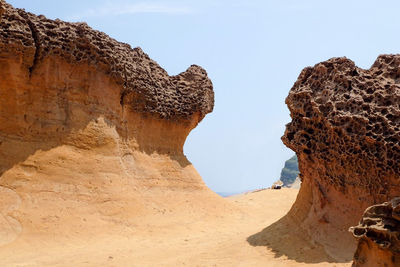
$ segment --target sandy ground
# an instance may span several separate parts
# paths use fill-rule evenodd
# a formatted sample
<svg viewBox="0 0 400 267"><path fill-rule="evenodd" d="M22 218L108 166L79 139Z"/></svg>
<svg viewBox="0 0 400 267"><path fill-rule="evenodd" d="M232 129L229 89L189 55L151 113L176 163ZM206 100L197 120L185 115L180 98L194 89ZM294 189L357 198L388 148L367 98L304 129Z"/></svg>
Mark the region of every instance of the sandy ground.
<svg viewBox="0 0 400 267"><path fill-rule="evenodd" d="M204 216L204 220L197 217L190 218L190 214L184 211L172 214L160 213L143 219L142 224L131 227L129 231L120 229L104 229L95 236L81 236L65 243L56 239L48 239L38 236L31 236L0 248L0 266L7 266L309 266L351 266L348 262L338 263L326 256L321 248L302 238L294 238L289 235L296 235L284 228L291 226L282 222L282 218L288 211L295 200L298 190L294 189L270 190L270 189L225 198L227 211L221 211L219 216ZM164 222L168 215L168 225ZM49 242L44 240L54 240Z"/></svg>

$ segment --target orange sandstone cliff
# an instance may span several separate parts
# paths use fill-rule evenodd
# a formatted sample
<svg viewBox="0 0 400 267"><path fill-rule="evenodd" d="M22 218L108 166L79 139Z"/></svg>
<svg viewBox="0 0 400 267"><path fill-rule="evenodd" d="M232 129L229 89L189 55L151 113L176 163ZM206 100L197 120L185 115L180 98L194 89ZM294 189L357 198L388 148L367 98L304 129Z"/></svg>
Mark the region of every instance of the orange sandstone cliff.
<svg viewBox="0 0 400 267"><path fill-rule="evenodd" d="M298 157L302 185L297 199L288 216L297 222L298 227L309 234L316 243L322 244L329 255L338 260L350 260L356 247L356 243L348 232L348 227L357 224L367 206L386 201L400 194L400 55L383 55L378 57L370 69L360 69L348 58L334 58L303 70L292 88L286 101L291 113L292 121L288 124L282 140L290 148L295 151Z"/></svg>
<svg viewBox="0 0 400 267"><path fill-rule="evenodd" d="M144 224L158 224L157 219L145 219L148 214L166 215L163 224L174 218L170 214L189 210L193 219L213 214L213 208L220 206L220 198L208 189L192 165L183 154L183 145L188 134L213 108L214 101L213 86L204 69L195 65L176 76L171 76L139 48L132 49L128 44L120 43L101 32L93 30L84 23L69 23L31 14L0 1L0 207L0 244L2 248L0 254L9 256L16 247L30 251L49 240L56 242L78 239L99 229L115 229L119 233L131 233ZM31 241L40 236L41 242Z"/></svg>

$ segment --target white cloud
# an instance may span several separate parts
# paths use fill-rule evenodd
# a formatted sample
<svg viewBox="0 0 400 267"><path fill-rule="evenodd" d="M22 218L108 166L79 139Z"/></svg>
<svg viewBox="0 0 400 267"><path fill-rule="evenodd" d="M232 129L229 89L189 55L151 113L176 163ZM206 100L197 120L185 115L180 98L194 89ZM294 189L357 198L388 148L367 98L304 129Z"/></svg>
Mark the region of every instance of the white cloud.
<svg viewBox="0 0 400 267"><path fill-rule="evenodd" d="M176 6L169 4L157 2L151 3L137 3L117 4L107 3L101 6L91 9L82 12L68 17L67 19L73 21L82 20L93 17L98 17L113 16L134 14L145 13L155 13L175 15L180 15L192 13L192 10L188 7L180 6Z"/></svg>

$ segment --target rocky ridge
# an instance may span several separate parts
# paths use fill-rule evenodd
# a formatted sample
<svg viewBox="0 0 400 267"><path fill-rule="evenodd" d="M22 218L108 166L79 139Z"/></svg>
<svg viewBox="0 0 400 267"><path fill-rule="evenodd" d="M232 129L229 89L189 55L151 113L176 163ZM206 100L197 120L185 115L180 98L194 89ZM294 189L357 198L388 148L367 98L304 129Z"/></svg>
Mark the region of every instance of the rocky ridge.
<svg viewBox="0 0 400 267"><path fill-rule="evenodd" d="M284 144L296 152L299 160L299 166L302 185L298 198L288 216L298 217L299 223L316 241L325 245L328 252L333 256L345 253L342 243L356 245L346 233L349 226L356 224L366 207L389 200L400 194L400 125L400 55L380 55L370 69L362 69L355 66L354 62L346 58L334 58L303 70L290 92L286 102L291 113L292 121L287 125L283 140ZM350 258L352 249L347 247Z"/></svg>

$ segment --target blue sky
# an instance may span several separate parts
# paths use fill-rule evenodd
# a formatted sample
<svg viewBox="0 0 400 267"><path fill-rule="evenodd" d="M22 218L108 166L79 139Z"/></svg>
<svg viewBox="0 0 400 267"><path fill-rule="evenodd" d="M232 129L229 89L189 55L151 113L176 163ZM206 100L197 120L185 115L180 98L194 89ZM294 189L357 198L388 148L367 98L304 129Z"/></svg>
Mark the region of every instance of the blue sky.
<svg viewBox="0 0 400 267"><path fill-rule="evenodd" d="M300 72L303 68L333 57L345 56L353 60L360 67L369 68L379 54L399 52L400 40L399 28L400 22L400 1L361 1L269 0L187 1L81 0L58 1L50 0L7 0L12 4L37 14L43 14L50 18L58 18L69 21L86 21L90 26L134 47L139 46L172 75L182 72L192 64L198 64L205 68L213 82L215 94L215 108L189 136L184 149L186 154L211 188L219 192L237 192L269 186L278 179L285 160L294 154L281 143L280 138L284 132L285 125L290 119L284 100Z"/></svg>

